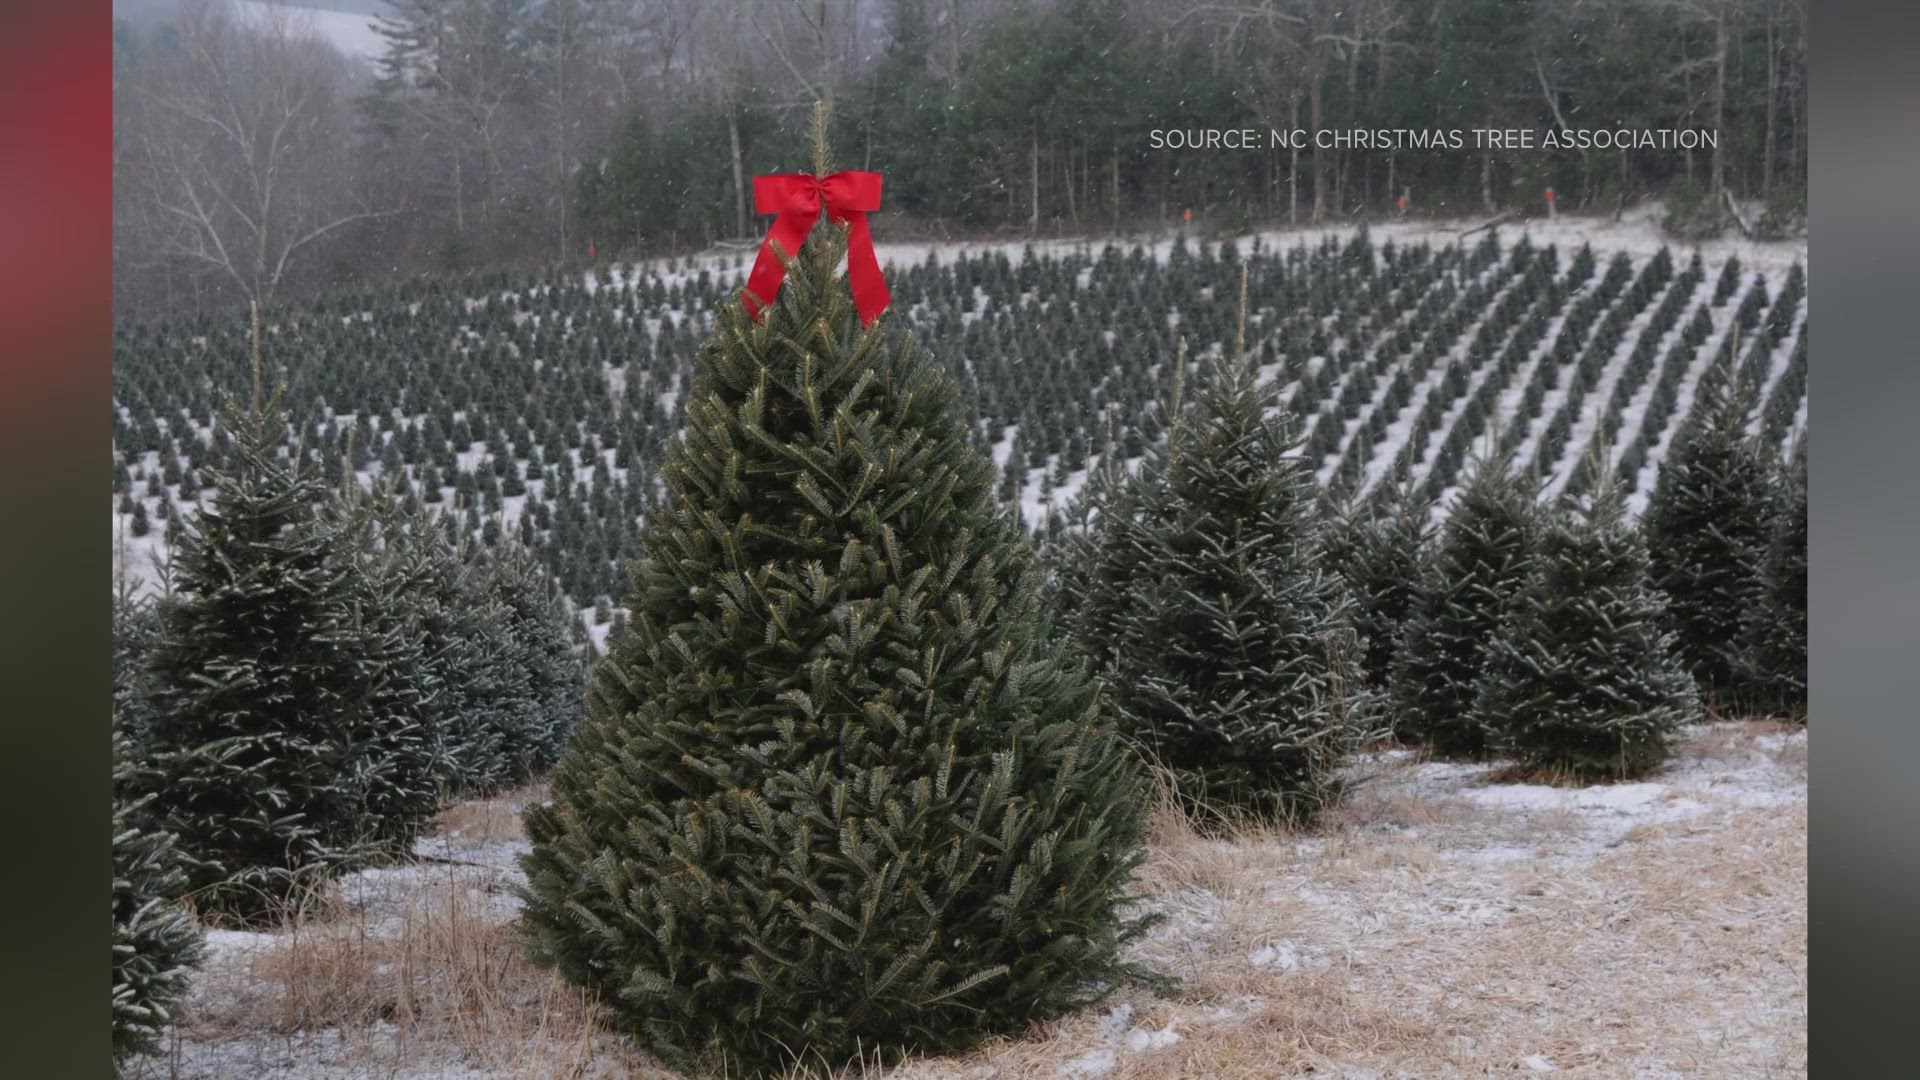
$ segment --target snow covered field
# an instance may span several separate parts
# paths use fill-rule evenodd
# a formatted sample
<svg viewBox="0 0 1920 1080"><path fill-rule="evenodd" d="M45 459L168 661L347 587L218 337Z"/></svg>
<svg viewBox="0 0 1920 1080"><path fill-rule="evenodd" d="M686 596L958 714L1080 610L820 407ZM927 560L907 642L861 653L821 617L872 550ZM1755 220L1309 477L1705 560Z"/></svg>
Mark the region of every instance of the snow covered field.
<svg viewBox="0 0 1920 1080"><path fill-rule="evenodd" d="M1378 490L1408 449L1411 478L1422 483L1434 478L1442 514L1452 472L1431 476L1471 407L1483 397L1493 405L1492 429L1506 430L1522 464L1533 462L1553 493L1564 489L1597 440L1611 432L1609 449L1618 467L1638 434L1651 434L1629 486L1631 508L1641 510L1675 431L1691 412L1700 380L1734 330L1734 312L1749 295L1764 289L1763 304L1779 297L1792 266L1806 263L1805 240L1761 243L1733 239L1690 245L1669 242L1659 229L1657 207L1629 210L1618 223L1605 216L1505 222L1497 235L1507 251L1524 239L1535 245L1554 244L1563 258L1589 243L1604 267L1618 253L1639 261L1634 273L1644 272L1646 260L1666 247L1678 267L1700 252L1707 275L1688 289L1670 281L1634 307L1618 295L1591 325L1559 342L1569 309L1551 311L1543 337L1510 376L1494 380L1486 365L1468 358L1468 349L1497 299L1476 302L1468 320L1446 336L1439 359L1428 361L1390 349L1394 326L1364 325L1360 341L1333 335L1327 349L1346 358L1332 390L1303 408L1299 431L1304 437L1318 424L1338 423L1341 439L1317 468L1323 483L1350 465L1358 465L1354 495ZM657 282L657 288L686 287L706 271L721 286L739 281L753 253L730 251L692 259L602 267L584 278L572 301L544 295L513 299L513 333L522 334L529 320L561 327L560 338L520 336L499 344L510 351L534 350L558 377L569 372L568 365L591 364L581 375L606 380L611 400L626 400L629 370L587 355L571 356L565 327L590 303L600 315L632 307L640 339L657 334L664 321L684 322L701 303L684 308L647 304L628 285ZM1788 332L1758 365L1761 412L1754 423L1784 428L1783 449L1805 430L1805 299L1788 312ZM272 346L291 363L312 347L314 357L344 364L330 393L384 413L397 405L396 391L363 385L371 376L336 358L380 345L380 333L319 346L302 342L303 329ZM110 520L116 569L140 588L155 588L168 550L163 527L136 538L127 505L116 498ZM1085 466L1057 469L1058 454L1033 456L1018 498L1029 527L1042 528L1051 511L1066 506L1085 481ZM176 369L146 388L140 412L127 408L128 421L152 416L170 435L206 373L171 362ZM1488 234L1462 235L1477 222L1420 220L1375 224L1370 233L1376 245L1475 245ZM898 270L933 259L950 262L958 253L1004 252L1017 262L1029 244L1025 240L972 243L880 243L881 258ZM1600 321L1617 314L1624 320L1620 343L1598 363L1590 389L1567 383L1571 361L1555 364L1551 355L1563 343L1562 356L1582 350ZM661 412L670 416L681 392L689 357L671 349L654 360ZM1261 233L1257 237L1267 250L1295 249L1353 235L1352 225ZM1655 341L1653 366L1631 371L1635 349L1669 291L1680 315ZM162 509L159 453L138 453L137 500L156 521ZM1039 348L1023 337L1044 315L1015 298L1002 297L1003 335ZM1031 246L1041 254L1092 256L1109 239L1035 241ZM1092 443L1104 436L1103 419L1093 415L1093 404L1077 399L1062 404ZM1714 329L1698 347L1670 351L1691 319L1704 311L1714 315ZM1737 255L1742 271L1733 293L1718 305L1712 303L1725 259ZM1164 261L1174 241L1163 234L1111 238L1124 249L1138 243ZM493 451L485 441L468 444L457 453L460 471L471 472ZM1009 454L1018 424L1005 424L986 448L1000 466ZM206 493L167 485L166 497L190 515ZM1505 289L1513 283L1492 267L1476 276L1451 273L1434 288L1486 278ZM607 336L619 349L644 344L616 325L596 323L592 333ZM210 433L198 412L182 448L190 459ZM525 497L508 496L498 517L504 528L517 525ZM462 326L461 345L415 339L415 350L475 348ZM1404 404L1388 401L1391 383L1411 377L1412 394ZM596 419L604 453L618 437L617 423ZM953 333L935 343L947 355L962 356L965 342ZM1393 315L1422 335L1435 320L1399 312ZM1671 405L1650 418L1657 385L1671 391ZM479 428L510 426L525 417L489 414ZM1348 380L1367 383L1351 411L1345 407ZM1568 287L1572 297L1586 296L1599 286L1598 277ZM409 368L450 360L410 352ZM117 357L131 367L155 361L142 352ZM583 610L590 609L598 584L574 596ZM1767 418L1777 399L1788 408L1779 424ZM1257 336L1266 333L1266 317L1285 313L1256 312ZM1528 417L1526 394L1535 389L1545 390ZM1085 289L1094 269L1089 263L1071 294ZM1411 446L1413 431L1430 418L1423 442ZM1333 360L1317 355L1307 363L1317 373ZM526 487L547 500L546 483L531 480ZM1464 363L1472 370L1454 385L1454 366ZM1497 350L1511 330L1498 334L1487 344ZM586 462L569 454L563 465L583 468ZM443 492L451 494L452 473L441 475ZM976 310L958 315L961 325L980 317ZM1354 314L1364 320L1375 315L1362 303ZM616 484L626 484L625 469L611 470ZM1181 297L1198 308L1212 297ZM1541 449L1558 424L1558 442ZM488 302L468 297L468 312ZM608 627L592 624L596 643ZM930 321L925 312L910 315L918 324ZM440 418L448 424L462 414L450 412ZM351 408L336 419L352 424ZM1264 370L1278 378L1277 362ZM1253 237L1238 240L1246 251ZM1133 420L1120 416L1123 430Z"/></svg>
<svg viewBox="0 0 1920 1080"><path fill-rule="evenodd" d="M1687 728L1673 760L1642 782L1577 788L1513 781L1510 768L1423 761L1401 750L1362 758L1348 799L1316 832L1203 839L1162 811L1140 886L1169 916L1139 951L1184 986L1172 1000L1124 991L1101 1009L965 1055L871 1072L900 1080L1309 1076L1372 1080L1556 1074L1571 1078L1778 1077L1806 1075L1806 728L1761 722L1720 722ZM454 806L413 865L368 871L344 881L319 918L279 934L217 931L170 1056L135 1067L134 1077L349 1078L672 1077L594 1026L590 1011L566 985L522 959L512 937L519 809L536 791Z"/></svg>

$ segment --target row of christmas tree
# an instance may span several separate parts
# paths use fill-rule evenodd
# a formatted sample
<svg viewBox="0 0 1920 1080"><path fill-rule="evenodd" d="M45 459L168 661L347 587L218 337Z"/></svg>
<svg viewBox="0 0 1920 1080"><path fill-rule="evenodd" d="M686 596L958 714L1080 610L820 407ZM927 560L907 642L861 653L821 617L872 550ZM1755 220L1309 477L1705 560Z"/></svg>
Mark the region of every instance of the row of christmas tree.
<svg viewBox="0 0 1920 1080"><path fill-rule="evenodd" d="M1166 438L1129 469L1111 460L1094 475L1069 531L1047 551L1061 623L1101 670L1121 729L1183 784L1182 797L1212 813L1255 813L1307 819L1334 794L1340 753L1388 730L1443 755L1509 754L1534 767L1595 777L1635 775L1662 760L1675 727L1702 718L1705 700L1731 710L1805 714L1805 458L1786 470L1745 428L1750 397L1725 366L1702 389L1711 401L1682 433L1652 497L1644 529L1629 517L1609 470L1594 469L1595 485L1558 505L1542 507L1536 479L1491 453L1479 460L1436 538L1430 506L1413 494L1323 523L1315 515L1320 496L1283 411L1249 364L1221 360L1191 403L1173 405Z"/></svg>
<svg viewBox="0 0 1920 1080"><path fill-rule="evenodd" d="M896 312L950 368L974 444L993 449L1008 499L1026 504L1028 528L1043 528L1065 507L1109 426L1129 459L1163 436L1151 403L1167 391L1176 336L1206 353L1235 335L1234 282L1250 270L1249 349L1279 382L1322 484L1334 499L1383 497L1404 470L1434 499L1457 487L1474 447L1491 433L1513 448L1518 470L1538 469L1550 495L1583 490L1594 443L1613 447L1611 464L1637 510L1694 398L1694 382L1713 357L1730 351L1761 392L1753 422L1781 452L1804 421L1805 270L1762 273L1734 258L1602 255L1486 233L1475 243L1438 246L1377 241L1361 232L1309 246L1274 247L1254 241L1103 248L1075 253L960 253L894 274ZM420 504L455 508L482 543L518 536L582 609L620 596L623 560L659 493L657 469L665 442L681 429L694 351L742 268L667 266L596 275L491 274L406 282L383 294L343 294L274 310L267 329L289 384L289 409L305 449L331 478L350 470L403 481ZM244 379L245 320L203 314L116 328L114 499L128 537L169 531L205 499L204 474L230 453L213 415L218 388Z"/></svg>

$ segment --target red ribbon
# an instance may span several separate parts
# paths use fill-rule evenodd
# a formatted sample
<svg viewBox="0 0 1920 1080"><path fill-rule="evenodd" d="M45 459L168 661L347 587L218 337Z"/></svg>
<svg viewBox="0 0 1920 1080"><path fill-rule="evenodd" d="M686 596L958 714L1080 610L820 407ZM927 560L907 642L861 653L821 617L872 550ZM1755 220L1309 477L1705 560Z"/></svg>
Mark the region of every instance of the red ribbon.
<svg viewBox="0 0 1920 1080"><path fill-rule="evenodd" d="M742 299L750 315L758 320L773 303L786 274L785 258L794 259L816 223L823 206L833 222L848 224L848 276L856 308L865 326L871 327L891 301L873 246L866 213L880 209L882 176L874 172L846 171L820 178L807 174L780 174L755 177L756 213L778 215L760 251Z"/></svg>

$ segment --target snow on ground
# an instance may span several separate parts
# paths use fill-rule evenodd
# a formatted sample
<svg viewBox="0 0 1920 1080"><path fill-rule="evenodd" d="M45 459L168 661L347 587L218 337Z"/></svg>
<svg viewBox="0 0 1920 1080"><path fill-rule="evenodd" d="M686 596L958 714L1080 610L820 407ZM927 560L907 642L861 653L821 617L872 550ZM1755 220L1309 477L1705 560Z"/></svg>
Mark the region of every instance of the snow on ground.
<svg viewBox="0 0 1920 1080"><path fill-rule="evenodd" d="M1577 787L1510 781L1511 767L1427 761L1400 749L1363 756L1350 769L1351 793L1317 831L1203 838L1161 811L1138 886L1168 920L1135 947L1139 958L1183 983L1170 998L1127 988L1102 1007L959 1057L912 1062L881 1074L900 1080L1226 1077L1442 1078L1544 1073L1587 1078L1786 1077L1806 1074L1806 728L1763 722L1719 722L1686 729L1672 761L1640 781ZM324 916L292 932L217 931L173 1052L132 1075L300 1080L323 1077L669 1077L604 1032L565 987L521 958L511 938L520 808L536 791L457 805L418 850L424 862L366 872L345 881Z"/></svg>
<svg viewBox="0 0 1920 1080"><path fill-rule="evenodd" d="M1536 246L1557 245L1568 256L1586 242L1603 261L1616 251L1624 251L1637 262L1666 246L1680 267L1698 250L1707 264L1716 267L1730 255L1737 255L1745 269L1784 273L1794 262L1807 262L1808 240L1754 241L1736 236L1694 243L1670 238L1661 228L1662 207L1651 202L1627 209L1616 222L1610 215L1564 215L1554 219L1536 218L1500 222L1496 227L1503 246L1527 236ZM888 274L929 262L947 264L960 257L1000 253L1017 263L1029 247L1039 256L1081 254L1095 256L1110 243L1126 251L1137 244L1156 259L1165 260L1179 234L1171 229L1112 236L960 241L887 241L884 212L874 221L876 254ZM616 265L604 271L615 284L647 272L669 273L668 282L690 278L702 270L743 279L755 252L717 248L695 256L657 259ZM1427 218L1371 222L1366 226L1374 243L1449 245L1478 243L1482 233L1464 234L1489 220L1485 217L1453 219ZM1330 237L1349 238L1359 226L1347 223L1252 232L1232 238L1244 253L1257 240L1265 250L1317 246ZM1196 233L1187 237L1190 244L1206 234ZM599 283L592 271L587 279Z"/></svg>

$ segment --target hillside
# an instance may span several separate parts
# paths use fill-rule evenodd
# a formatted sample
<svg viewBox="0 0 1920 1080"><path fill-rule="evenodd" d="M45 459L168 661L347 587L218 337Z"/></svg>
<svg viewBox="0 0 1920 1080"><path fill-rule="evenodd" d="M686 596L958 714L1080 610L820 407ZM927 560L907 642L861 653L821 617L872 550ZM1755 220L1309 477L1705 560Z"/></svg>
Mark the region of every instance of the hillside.
<svg viewBox="0 0 1920 1080"><path fill-rule="evenodd" d="M1155 436L1148 406L1171 386L1170 360L1183 336L1193 357L1231 345L1240 264L1250 269L1251 341L1267 377L1280 381L1329 497L1366 499L1403 474L1443 503L1472 447L1496 437L1557 496L1589 482L1579 465L1601 446L1639 508L1712 360L1728 351L1755 393L1751 424L1784 453L1806 427L1805 243L1668 248L1642 217L1622 223L1565 220L1461 236L1462 226L1426 223L1257 235L1221 244L1179 239L885 246L898 326L921 335L961 383L975 438L1005 472L1004 492L1036 530L1073 495L1110 435L1129 458ZM726 255L580 271L434 278L286 306L269 314L265 355L284 380L305 449L335 476L402 476L421 501L462 514L478 536L514 530L541 555L582 609L621 594L620 563L657 492L652 473L662 446L680 430L679 403L696 344L743 278L747 256ZM221 394L246 386L247 320L237 313L119 326L115 336L114 534L118 568L142 581L156 578L169 516L191 512L206 494L199 474L225 451L212 423Z"/></svg>

